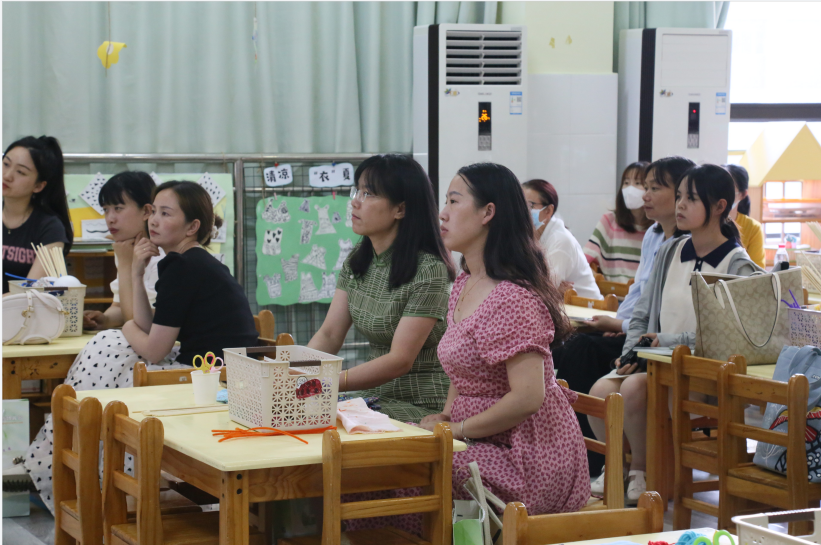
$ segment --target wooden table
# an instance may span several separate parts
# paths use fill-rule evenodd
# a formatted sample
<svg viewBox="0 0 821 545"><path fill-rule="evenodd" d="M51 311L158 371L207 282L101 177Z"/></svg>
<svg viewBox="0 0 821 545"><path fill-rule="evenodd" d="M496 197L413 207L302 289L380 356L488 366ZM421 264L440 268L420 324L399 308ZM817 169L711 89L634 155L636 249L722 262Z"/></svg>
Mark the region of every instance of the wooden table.
<svg viewBox="0 0 821 545"><path fill-rule="evenodd" d="M85 346L95 335L84 335L72 337L61 337L49 344L31 345L8 345L2 347L3 367L3 399L21 399L21 380L65 379L70 366Z"/></svg>
<svg viewBox="0 0 821 545"><path fill-rule="evenodd" d="M672 434L669 405L669 389L673 384L672 357L638 351L638 356L648 359L647 372L647 435L646 439L647 479L647 490L657 491L661 495L665 509L670 498L671 489L669 479L670 471L673 467ZM751 365L747 367L747 375L771 379L775 369L775 364L768 365Z"/></svg>
<svg viewBox="0 0 821 545"><path fill-rule="evenodd" d="M604 315L614 317L618 314L614 311L601 310L566 304L564 306L565 312L569 318L570 316L574 326L584 324L578 320L574 320L573 318L578 318L589 319L597 315Z"/></svg>
<svg viewBox="0 0 821 545"><path fill-rule="evenodd" d="M671 531L649 534L645 534L581 541L564 544L565 545L601 545L618 542L627 542L634 543L638 545L646 545L650 541L663 541L669 543L676 543L681 536L686 532L691 530L681 530L677 531ZM712 528L696 528L691 531L708 537L711 541L716 529ZM728 541L725 537L721 545L729 545Z"/></svg>
<svg viewBox="0 0 821 545"><path fill-rule="evenodd" d="M221 443L210 432L215 429L233 429L242 426L230 420L226 412L161 417L164 427L164 443L162 469L215 496L220 499L220 544L242 545L249 543L249 503L322 496L323 490L322 467L322 435L304 435L307 445L289 437L268 437L232 440ZM180 385L85 391L77 392L77 398L97 397L104 406L111 401L120 400L127 405L132 418L142 420L144 415L137 411L194 406L191 384ZM362 470L347 470L343 474L343 493L392 489L400 476L411 486L422 486L428 483L428 473L419 465L385 468L366 468ZM403 431L387 434L349 435L339 426L341 441L365 441L373 439L430 435L428 431L399 422L392 422ZM463 451L467 446L462 442L454 441L454 451Z"/></svg>

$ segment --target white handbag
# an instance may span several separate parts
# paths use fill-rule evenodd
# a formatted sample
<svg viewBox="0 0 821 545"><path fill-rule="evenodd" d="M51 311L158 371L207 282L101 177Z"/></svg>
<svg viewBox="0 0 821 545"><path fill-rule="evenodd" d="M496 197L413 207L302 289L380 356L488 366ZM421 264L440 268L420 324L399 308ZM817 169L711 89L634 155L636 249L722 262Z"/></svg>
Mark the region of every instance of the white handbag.
<svg viewBox="0 0 821 545"><path fill-rule="evenodd" d="M3 344L47 344L60 336L64 332L66 312L58 298L53 295L35 290L26 290L25 293L10 295L3 298Z"/></svg>

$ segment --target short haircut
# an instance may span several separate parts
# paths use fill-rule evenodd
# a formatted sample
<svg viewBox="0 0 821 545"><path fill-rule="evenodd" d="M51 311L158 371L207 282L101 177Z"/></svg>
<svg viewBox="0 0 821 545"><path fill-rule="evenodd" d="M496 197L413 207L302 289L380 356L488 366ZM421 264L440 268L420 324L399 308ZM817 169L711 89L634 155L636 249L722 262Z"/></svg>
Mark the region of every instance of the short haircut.
<svg viewBox="0 0 821 545"><path fill-rule="evenodd" d="M104 184L100 191L98 198L100 206L121 204L125 204L125 195L141 209L144 205L152 203L152 195L155 188L155 183L149 174L141 171L124 171L113 176Z"/></svg>

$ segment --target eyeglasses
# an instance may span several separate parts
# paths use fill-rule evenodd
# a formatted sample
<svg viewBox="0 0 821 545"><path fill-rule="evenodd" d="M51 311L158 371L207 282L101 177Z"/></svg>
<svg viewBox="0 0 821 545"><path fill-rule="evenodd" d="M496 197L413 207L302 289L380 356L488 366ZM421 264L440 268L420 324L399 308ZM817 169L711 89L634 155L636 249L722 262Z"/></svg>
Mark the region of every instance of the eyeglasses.
<svg viewBox="0 0 821 545"><path fill-rule="evenodd" d="M528 206L530 210L540 210L547 206L542 203L538 203L531 201L527 201Z"/></svg>
<svg viewBox="0 0 821 545"><path fill-rule="evenodd" d="M358 189L352 185L350 193L350 198L356 200L360 202L364 202L368 198L373 198L378 196L371 193L366 190L362 189Z"/></svg>

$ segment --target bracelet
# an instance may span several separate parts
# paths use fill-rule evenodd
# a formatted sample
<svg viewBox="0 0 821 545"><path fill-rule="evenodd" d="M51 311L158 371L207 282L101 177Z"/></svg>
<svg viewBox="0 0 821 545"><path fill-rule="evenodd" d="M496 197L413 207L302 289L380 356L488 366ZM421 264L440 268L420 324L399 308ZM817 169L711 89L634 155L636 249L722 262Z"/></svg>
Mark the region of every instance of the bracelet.
<svg viewBox="0 0 821 545"><path fill-rule="evenodd" d="M460 431L460 435L461 435L463 440L467 438L465 436L464 433L464 424L466 420L466 419L461 422Z"/></svg>

